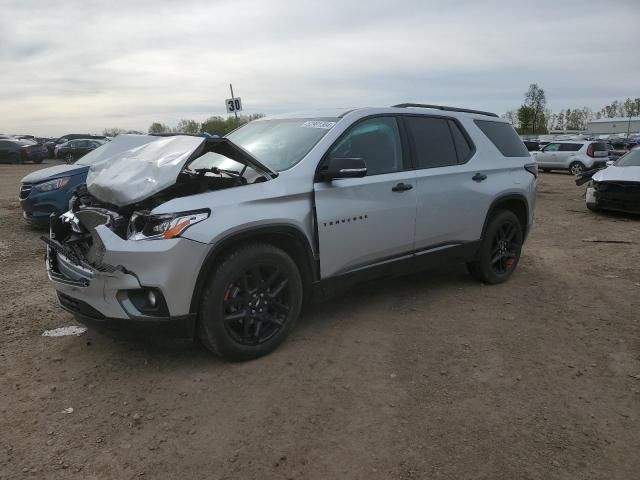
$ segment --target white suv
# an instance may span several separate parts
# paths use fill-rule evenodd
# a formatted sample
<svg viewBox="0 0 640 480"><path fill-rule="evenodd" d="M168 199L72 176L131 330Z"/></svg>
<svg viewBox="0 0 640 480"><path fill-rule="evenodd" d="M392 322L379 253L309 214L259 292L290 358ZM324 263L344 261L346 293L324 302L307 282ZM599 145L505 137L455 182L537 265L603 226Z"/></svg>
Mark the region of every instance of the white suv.
<svg viewBox="0 0 640 480"><path fill-rule="evenodd" d="M587 170L604 167L608 158L608 148L606 143L591 141L558 141L547 144L540 152L531 152L531 156L535 159L540 169L544 172L548 172L552 170L569 170L573 175L577 175Z"/></svg>

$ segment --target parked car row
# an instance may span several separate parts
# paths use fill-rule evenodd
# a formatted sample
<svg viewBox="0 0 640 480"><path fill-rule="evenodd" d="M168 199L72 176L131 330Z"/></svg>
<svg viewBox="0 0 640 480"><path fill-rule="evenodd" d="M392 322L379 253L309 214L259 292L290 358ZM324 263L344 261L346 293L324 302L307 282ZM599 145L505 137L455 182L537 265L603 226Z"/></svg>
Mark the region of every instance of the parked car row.
<svg viewBox="0 0 640 480"><path fill-rule="evenodd" d="M11 163L15 164L30 161L34 163L40 163L48 156L46 147L33 141L28 139L6 138L0 138L0 162L7 163Z"/></svg>
<svg viewBox="0 0 640 480"><path fill-rule="evenodd" d="M61 305L85 323L107 327L163 329L174 337L199 338L213 352L228 359L245 360L271 353L287 336L297 321L304 300L317 292L363 278L400 273L444 262L466 262L471 275L486 284L504 283L518 266L522 245L532 224L538 168L512 126L495 114L463 109L404 103L390 108L367 108L316 112L256 120L224 137L123 135L87 154L72 166L62 165L24 177L21 188L23 209L33 208L29 220L48 219L52 211L63 214L51 218L51 235L43 238L47 244L47 273ZM60 203L29 207L38 196L59 191Z"/></svg>
<svg viewBox="0 0 640 480"><path fill-rule="evenodd" d="M55 148L71 140L81 139L88 140L97 140L106 141L109 139L105 136L100 135L78 134L68 134L55 139L51 140L45 143L47 149L51 158L53 158L55 154Z"/></svg>

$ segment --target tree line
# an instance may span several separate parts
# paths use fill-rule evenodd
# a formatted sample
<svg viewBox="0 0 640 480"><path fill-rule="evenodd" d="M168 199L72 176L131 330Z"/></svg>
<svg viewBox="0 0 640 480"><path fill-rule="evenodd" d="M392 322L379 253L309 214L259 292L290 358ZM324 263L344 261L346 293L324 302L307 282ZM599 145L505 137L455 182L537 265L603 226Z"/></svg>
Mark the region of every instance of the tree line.
<svg viewBox="0 0 640 480"><path fill-rule="evenodd" d="M264 117L264 114L258 113L259 114L239 115L237 120L235 116L228 116L225 118L221 116L212 116L201 123L191 119L181 119L175 127L169 126L160 122L153 122L148 129L148 134L168 134L172 133L195 134L207 134L223 136L235 129L253 120ZM142 132L136 131L128 131L118 128L108 128L103 130L103 135L113 137L119 134L126 133L131 133L142 134Z"/></svg>
<svg viewBox="0 0 640 480"><path fill-rule="evenodd" d="M545 134L552 130L585 130L588 122L595 119L621 117L640 116L640 98L621 100L616 100L595 112L589 107L561 110L556 113L547 108L546 96L544 90L534 82L525 93L523 104L518 109L506 112L503 117L510 121L520 134Z"/></svg>

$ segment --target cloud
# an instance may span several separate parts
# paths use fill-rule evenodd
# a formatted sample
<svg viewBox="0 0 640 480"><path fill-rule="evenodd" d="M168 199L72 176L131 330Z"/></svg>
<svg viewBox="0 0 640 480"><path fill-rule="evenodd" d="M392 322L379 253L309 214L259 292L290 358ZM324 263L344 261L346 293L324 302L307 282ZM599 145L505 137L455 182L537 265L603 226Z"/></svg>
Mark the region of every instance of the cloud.
<svg viewBox="0 0 640 480"><path fill-rule="evenodd" d="M591 2L459 1L455 2L327 0L323 2L237 0L229 1L82 1L56 2L9 0L3 8L3 17L12 19L0 33L0 68L4 72L0 94L0 132L24 132L53 135L76 131L100 131L107 126L145 130L153 120L174 125L181 117L202 120L210 115L223 114L230 81L249 112L273 113L328 106L388 105L404 101L443 103L501 112L518 106L529 83L538 82L547 92L549 106L554 109L590 106L595 109L615 99L640 95L637 85L640 66L632 60L638 37L633 27L640 19L633 1Z"/></svg>

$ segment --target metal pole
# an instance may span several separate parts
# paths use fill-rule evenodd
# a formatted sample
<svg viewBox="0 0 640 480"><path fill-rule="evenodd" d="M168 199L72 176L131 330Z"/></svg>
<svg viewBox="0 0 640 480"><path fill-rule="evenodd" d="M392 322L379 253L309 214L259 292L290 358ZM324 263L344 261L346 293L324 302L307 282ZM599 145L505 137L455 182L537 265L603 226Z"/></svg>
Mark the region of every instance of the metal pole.
<svg viewBox="0 0 640 480"><path fill-rule="evenodd" d="M630 113L628 121L627 135L626 138L627 146L629 143L630 131L630 127L631 119L632 117Z"/></svg>
<svg viewBox="0 0 640 480"><path fill-rule="evenodd" d="M237 125L239 121L238 118L238 114L234 103L234 112ZM235 97L234 96L232 84L230 82L230 87L232 102Z"/></svg>

